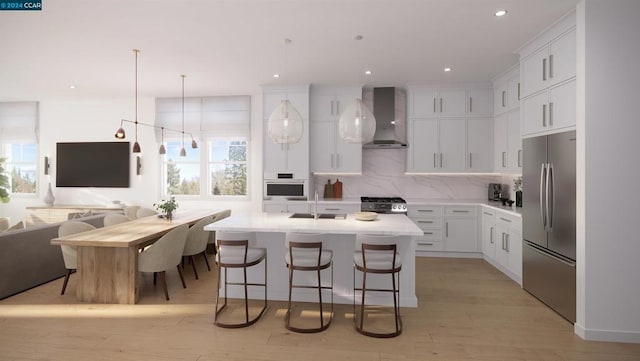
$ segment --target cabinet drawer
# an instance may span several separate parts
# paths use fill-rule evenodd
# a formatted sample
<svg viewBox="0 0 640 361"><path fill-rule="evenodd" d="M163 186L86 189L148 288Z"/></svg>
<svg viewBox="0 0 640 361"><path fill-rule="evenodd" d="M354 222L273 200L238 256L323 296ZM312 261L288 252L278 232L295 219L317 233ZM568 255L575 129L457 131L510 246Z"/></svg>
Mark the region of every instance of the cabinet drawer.
<svg viewBox="0 0 640 361"><path fill-rule="evenodd" d="M418 238L420 239L416 239L416 251L440 251L443 249L443 245L441 241L433 240L428 240L422 239Z"/></svg>
<svg viewBox="0 0 640 361"><path fill-rule="evenodd" d="M475 206L448 206L446 207L445 208L445 216L458 216L465 217L469 216L470 217L475 217L477 213L477 207Z"/></svg>
<svg viewBox="0 0 640 361"><path fill-rule="evenodd" d="M522 225L522 221L521 217L519 217L509 214L501 212L496 212L496 224L509 230L514 230L520 232Z"/></svg>
<svg viewBox="0 0 640 361"><path fill-rule="evenodd" d="M408 216L411 218L434 217L438 217L442 216L442 207L438 206L408 206Z"/></svg>
<svg viewBox="0 0 640 361"><path fill-rule="evenodd" d="M354 213L360 211L360 205L356 205L354 204L350 205L346 204L318 204L318 213ZM311 203L311 210L315 206Z"/></svg>
<svg viewBox="0 0 640 361"><path fill-rule="evenodd" d="M419 227L424 230L435 229L442 229L442 222L441 218L412 218L413 222Z"/></svg>
<svg viewBox="0 0 640 361"><path fill-rule="evenodd" d="M419 239L431 241L436 240L440 241L442 238L442 230L438 229L426 229L428 230L423 230L424 235L420 237L419 238Z"/></svg>

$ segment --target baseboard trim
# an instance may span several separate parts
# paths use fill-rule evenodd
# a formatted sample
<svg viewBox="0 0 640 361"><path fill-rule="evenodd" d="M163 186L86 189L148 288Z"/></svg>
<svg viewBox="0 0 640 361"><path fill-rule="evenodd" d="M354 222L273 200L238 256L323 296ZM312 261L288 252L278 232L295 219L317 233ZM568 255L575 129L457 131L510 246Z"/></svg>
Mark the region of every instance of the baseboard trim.
<svg viewBox="0 0 640 361"><path fill-rule="evenodd" d="M574 326L574 330L575 334L582 338L588 341L620 342L623 343L633 343L637 344L640 343L640 332L619 331L609 330L590 329L586 329L581 325L575 322Z"/></svg>

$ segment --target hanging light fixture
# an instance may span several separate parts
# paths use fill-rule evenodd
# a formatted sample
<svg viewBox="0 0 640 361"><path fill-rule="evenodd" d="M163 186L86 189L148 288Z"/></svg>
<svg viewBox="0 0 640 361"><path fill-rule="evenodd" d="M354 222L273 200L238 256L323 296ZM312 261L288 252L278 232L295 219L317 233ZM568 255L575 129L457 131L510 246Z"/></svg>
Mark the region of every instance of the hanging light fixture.
<svg viewBox="0 0 640 361"><path fill-rule="evenodd" d="M340 137L349 143L357 143L364 144L373 141L376 128L376 121L373 114L362 101L361 99L356 98L343 112L340 117L338 125ZM357 35L354 40L359 41L363 39L362 35Z"/></svg>
<svg viewBox="0 0 640 361"><path fill-rule="evenodd" d="M138 95L138 53L141 51L137 49L133 49L135 56L135 123L135 140L132 152L135 153L140 153L141 149L140 145L137 140L138 130L138 109L137 105ZM124 129L122 135L124 139ZM118 131L115 136L118 137Z"/></svg>
<svg viewBox="0 0 640 361"><path fill-rule="evenodd" d="M298 142L301 140L303 133L303 121L300 114L291 103L288 98L288 93L285 91L285 99L282 100L280 104L271 114L268 120L268 135L275 143L282 144L293 144ZM287 73L287 46L291 43L291 39L284 39L285 50L284 61L285 59L284 70L284 74L283 78L285 78Z"/></svg>
<svg viewBox="0 0 640 361"><path fill-rule="evenodd" d="M184 99L185 101L184 92L184 80L186 76L185 74L181 75L182 81L182 147L180 151L180 156L182 157L186 157L186 150L184 144L184 127L185 129L184 123L185 125L184 118Z"/></svg>
<svg viewBox="0 0 640 361"><path fill-rule="evenodd" d="M166 154L166 149L164 143L164 127L161 127L161 145L159 149L159 154L163 155Z"/></svg>
<svg viewBox="0 0 640 361"><path fill-rule="evenodd" d="M121 119L121 121L120 128L116 131L115 136L115 138L120 139L124 139L126 135L126 134L123 128L123 124L124 120Z"/></svg>

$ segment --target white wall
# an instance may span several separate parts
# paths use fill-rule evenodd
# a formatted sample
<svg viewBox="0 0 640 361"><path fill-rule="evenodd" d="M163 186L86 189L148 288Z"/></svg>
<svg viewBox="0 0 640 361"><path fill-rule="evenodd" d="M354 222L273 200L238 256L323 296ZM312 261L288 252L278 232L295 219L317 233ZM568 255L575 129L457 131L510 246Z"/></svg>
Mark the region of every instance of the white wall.
<svg viewBox="0 0 640 361"><path fill-rule="evenodd" d="M142 170L140 176L135 175L135 155L131 160L131 188L55 188L56 142L95 141L114 141L115 130L119 127L121 118L134 119L134 103L131 97L125 98L82 100L40 100L40 132L38 184L39 195L26 197L14 196L8 204L0 204L0 216L11 218L12 224L26 218L25 206L42 206L48 183L52 183L56 205L70 204L95 205L107 205L115 199L127 204L135 204L149 207L160 199L160 158L154 130L148 127L139 127L138 138L142 151ZM202 208L261 209L262 177L262 123L260 115L262 114L262 94L253 94L252 99L252 133L250 147L250 196L248 200L240 201L193 201L178 199L181 208ZM153 98L138 98L138 120L142 122L153 123L155 118L155 102ZM44 156L50 156L51 162L50 175L44 175L42 165ZM127 139L133 145L134 129L132 124L125 124Z"/></svg>
<svg viewBox="0 0 640 361"><path fill-rule="evenodd" d="M640 0L586 0L578 9L579 25L579 71L584 80L579 89L578 96L584 95L578 102L578 137L584 137L578 146L585 156L578 158L578 259L578 308L576 332L586 339L640 342L640 261L640 227L638 229L640 194L637 188L640 177L640 125L637 103L640 98L640 72L637 67L640 60L640 21Z"/></svg>

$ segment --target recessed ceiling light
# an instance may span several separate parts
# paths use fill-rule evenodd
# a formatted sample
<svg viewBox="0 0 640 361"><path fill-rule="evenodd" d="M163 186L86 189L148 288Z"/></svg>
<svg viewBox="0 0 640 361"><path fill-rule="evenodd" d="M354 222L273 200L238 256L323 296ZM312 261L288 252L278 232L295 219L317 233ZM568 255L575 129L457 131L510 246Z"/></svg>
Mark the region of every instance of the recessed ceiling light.
<svg viewBox="0 0 640 361"><path fill-rule="evenodd" d="M372 73L372 71L370 70L366 70L365 73L367 75L371 75Z"/></svg>
<svg viewBox="0 0 640 361"><path fill-rule="evenodd" d="M445 72L449 72L453 69L449 67L445 67L444 70Z"/></svg>
<svg viewBox="0 0 640 361"><path fill-rule="evenodd" d="M493 14L498 17L499 17L503 16L507 14L507 11L505 10L498 10Z"/></svg>
<svg viewBox="0 0 640 361"><path fill-rule="evenodd" d="M273 76L274 78L278 78L281 76L278 74L274 74Z"/></svg>
<svg viewBox="0 0 640 361"><path fill-rule="evenodd" d="M76 86L74 85L70 85L69 88L72 89L76 89Z"/></svg>

